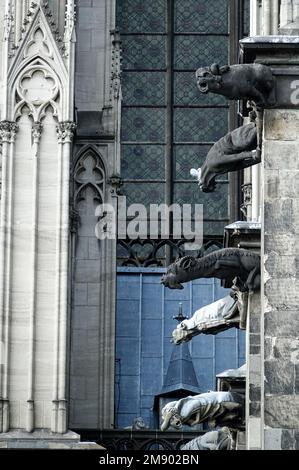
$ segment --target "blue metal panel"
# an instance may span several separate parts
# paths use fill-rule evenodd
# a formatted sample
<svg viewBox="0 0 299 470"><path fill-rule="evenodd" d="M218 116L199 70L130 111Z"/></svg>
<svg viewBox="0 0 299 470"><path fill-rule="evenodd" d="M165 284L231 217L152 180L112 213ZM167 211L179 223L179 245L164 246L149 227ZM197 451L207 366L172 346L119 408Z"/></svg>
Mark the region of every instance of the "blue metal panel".
<svg viewBox="0 0 299 470"><path fill-rule="evenodd" d="M116 336L116 387L115 392L116 410L116 427L130 426L135 417L142 416L148 426L152 426L152 409L154 396L160 393L174 345L170 341L172 332L176 325L172 317L178 313L179 302L182 302L184 315L192 316L194 311L228 294L221 286L218 280L208 279L202 279L186 284L184 290L172 290L166 289L160 283L161 274L165 271L160 268L141 269L137 268L119 268L118 273ZM189 344L190 351L201 392L215 389L215 375L225 369L238 367L245 363L245 333L232 329L215 336L201 335L195 338Z"/></svg>

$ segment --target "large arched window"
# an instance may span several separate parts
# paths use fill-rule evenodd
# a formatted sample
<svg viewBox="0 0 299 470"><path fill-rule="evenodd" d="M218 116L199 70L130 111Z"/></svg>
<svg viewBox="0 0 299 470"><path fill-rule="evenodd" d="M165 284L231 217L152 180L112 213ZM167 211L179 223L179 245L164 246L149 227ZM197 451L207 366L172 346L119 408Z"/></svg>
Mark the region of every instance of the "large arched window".
<svg viewBox="0 0 299 470"><path fill-rule="evenodd" d="M227 133L229 128L237 126L237 115L235 107L222 97L215 95L200 95L197 90L194 72L198 67L214 63L225 64L238 61L238 39L249 33L249 0L155 0L148 2L141 0L117 0L117 24L121 34L123 54L122 67L122 90L123 94L122 119L121 175L124 181L122 191L127 197L127 204L142 203L147 207L152 203L203 204L204 216L204 235L207 240L217 240L221 242L225 225L239 216L238 184L230 185L227 176L222 176L216 192L207 194L201 192L189 174L191 167L200 168L211 145Z"/></svg>

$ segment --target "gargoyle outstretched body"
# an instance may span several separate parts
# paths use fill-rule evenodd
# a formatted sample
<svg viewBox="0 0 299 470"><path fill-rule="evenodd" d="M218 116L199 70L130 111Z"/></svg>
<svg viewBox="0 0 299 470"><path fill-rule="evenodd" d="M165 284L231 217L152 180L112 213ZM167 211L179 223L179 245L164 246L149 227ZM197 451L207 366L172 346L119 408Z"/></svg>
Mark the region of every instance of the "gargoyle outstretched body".
<svg viewBox="0 0 299 470"><path fill-rule="evenodd" d="M240 100L244 99L252 101L258 106L265 107L267 104L274 105L270 103L269 96L274 86L274 78L271 69L267 66L260 64L246 64L226 66L220 67L218 64L214 64L210 67L205 67L199 68L196 72L197 85L201 93L205 93L210 92L222 95L231 100Z"/></svg>
<svg viewBox="0 0 299 470"><path fill-rule="evenodd" d="M162 410L162 418L161 431L167 430L169 426L179 429L184 425L193 426L207 421L210 427L228 425L231 427L237 427L242 426L244 406L244 398L239 393L225 392L210 392L197 395L191 396L175 401L166 404Z"/></svg>
<svg viewBox="0 0 299 470"><path fill-rule="evenodd" d="M179 448L181 450L233 450L235 446L235 442L233 434L228 427L224 427L217 430L211 431L188 442Z"/></svg>
<svg viewBox="0 0 299 470"><path fill-rule="evenodd" d="M240 319L237 300L228 295L226 297L201 308L195 312L193 316L189 319L185 319L177 325L176 329L172 333L172 342L178 345L184 342L190 341L193 337L203 333L204 334L216 334L227 329L236 327L237 329Z"/></svg>
<svg viewBox="0 0 299 470"><path fill-rule="evenodd" d="M235 285L243 292L257 290L260 286L260 256L248 250L235 248L225 248L213 252L201 258L196 258L189 256L185 256L169 266L166 274L162 276L161 281L166 287L173 289L183 289L182 283L201 278L217 278L225 280L232 285L234 279L237 278Z"/></svg>
<svg viewBox="0 0 299 470"><path fill-rule="evenodd" d="M257 150L257 129L255 123L250 123L234 130L226 135L213 145L207 155L203 166L199 170L191 169L190 174L198 179L200 187L203 192L213 192L216 186L215 180L217 175L244 169L260 162L261 161L260 154Z"/></svg>

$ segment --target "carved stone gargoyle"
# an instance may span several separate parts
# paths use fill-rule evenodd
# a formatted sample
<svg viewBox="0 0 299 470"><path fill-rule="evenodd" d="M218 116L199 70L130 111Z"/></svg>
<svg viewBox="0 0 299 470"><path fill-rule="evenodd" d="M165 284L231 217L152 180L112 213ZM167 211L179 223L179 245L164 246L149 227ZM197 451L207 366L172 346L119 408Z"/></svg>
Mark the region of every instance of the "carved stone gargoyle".
<svg viewBox="0 0 299 470"><path fill-rule="evenodd" d="M213 252L201 258L196 258L188 256L179 259L168 267L166 274L162 276L161 282L166 287L173 289L183 289L182 283L188 282L200 278L218 278L224 280L232 286L233 282L240 292L253 292L259 289L260 285L260 256L248 250L236 248L224 248Z"/></svg>
<svg viewBox="0 0 299 470"><path fill-rule="evenodd" d="M244 417L244 397L240 394L233 392L212 392L214 391L198 395L185 397L177 401L167 403L162 410L162 419L161 430L166 431L170 426L180 431L183 425L194 426L205 422L212 428L219 426L227 426L238 429L243 427Z"/></svg>
<svg viewBox="0 0 299 470"><path fill-rule="evenodd" d="M181 450L233 450L235 447L235 440L232 431L228 427L224 427L217 430L208 432L203 435L196 438L188 442L179 448Z"/></svg>
<svg viewBox="0 0 299 470"><path fill-rule="evenodd" d="M185 319L179 323L172 333L173 343L178 345L184 342L190 341L195 336L202 334L216 334L230 328L239 327L240 318L238 305L238 301L229 295L221 299L196 311L190 319Z"/></svg>
<svg viewBox="0 0 299 470"><path fill-rule="evenodd" d="M240 64L220 67L218 64L213 64L209 67L205 67L199 68L196 72L197 85L200 92L205 93L210 92L224 96L230 100L247 100L252 101L258 106L263 108L268 105L274 105L270 98L270 94L274 87L274 78L271 69L267 66L260 64Z"/></svg>
<svg viewBox="0 0 299 470"><path fill-rule="evenodd" d="M207 155L203 166L197 170L192 168L190 174L198 179L200 188L204 192L211 192L215 190L216 186L215 180L217 175L241 170L261 162L261 156L259 151L257 151L257 129L255 123L249 123L230 132L213 145Z"/></svg>

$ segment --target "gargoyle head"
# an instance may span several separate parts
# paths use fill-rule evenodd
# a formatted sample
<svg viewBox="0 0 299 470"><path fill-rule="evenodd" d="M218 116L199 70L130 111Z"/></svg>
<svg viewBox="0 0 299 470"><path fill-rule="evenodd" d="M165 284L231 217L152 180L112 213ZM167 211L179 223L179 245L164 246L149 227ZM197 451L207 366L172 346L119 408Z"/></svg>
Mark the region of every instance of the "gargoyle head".
<svg viewBox="0 0 299 470"><path fill-rule="evenodd" d="M214 64L209 67L204 67L197 69L196 74L197 85L200 92L204 94L208 93L210 91L218 91L221 87L221 72L220 68L218 64Z"/></svg>
<svg viewBox="0 0 299 470"><path fill-rule="evenodd" d="M170 272L167 272L167 273L163 275L161 279L161 283L166 287L172 289L178 289L182 290L184 288L181 283L178 282L175 274Z"/></svg>
<svg viewBox="0 0 299 470"><path fill-rule="evenodd" d="M169 402L162 410L162 420L161 429L162 431L166 431L170 426L176 429L180 429L182 426L182 422L180 417L176 411L175 412L174 406L177 402Z"/></svg>
<svg viewBox="0 0 299 470"><path fill-rule="evenodd" d="M197 169L191 169L190 172L191 176L192 176L197 179L199 187L204 192L212 192L214 191L216 187L216 183L215 181L216 177L216 173L210 173L208 169L206 164L205 163L202 169L195 170Z"/></svg>

